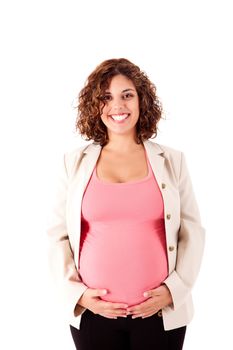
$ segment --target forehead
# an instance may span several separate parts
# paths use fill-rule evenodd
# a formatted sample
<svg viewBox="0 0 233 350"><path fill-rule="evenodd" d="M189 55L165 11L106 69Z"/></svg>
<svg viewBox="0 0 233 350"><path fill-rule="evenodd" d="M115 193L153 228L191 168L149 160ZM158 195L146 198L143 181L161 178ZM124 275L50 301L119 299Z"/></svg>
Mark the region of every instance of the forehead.
<svg viewBox="0 0 233 350"><path fill-rule="evenodd" d="M123 75L119 74L119 75L114 76L111 80L107 89L107 91L115 90L119 90L132 89L136 90L133 82L127 77Z"/></svg>

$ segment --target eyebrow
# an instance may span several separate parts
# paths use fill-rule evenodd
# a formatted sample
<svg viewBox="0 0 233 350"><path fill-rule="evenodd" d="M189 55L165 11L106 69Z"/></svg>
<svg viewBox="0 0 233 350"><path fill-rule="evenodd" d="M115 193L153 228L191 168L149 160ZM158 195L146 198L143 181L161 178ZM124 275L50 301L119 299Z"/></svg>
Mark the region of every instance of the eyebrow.
<svg viewBox="0 0 233 350"><path fill-rule="evenodd" d="M123 93L129 91L135 91L135 89L129 88L127 89L125 89L121 92ZM110 91L106 91L106 94L111 94L111 92Z"/></svg>

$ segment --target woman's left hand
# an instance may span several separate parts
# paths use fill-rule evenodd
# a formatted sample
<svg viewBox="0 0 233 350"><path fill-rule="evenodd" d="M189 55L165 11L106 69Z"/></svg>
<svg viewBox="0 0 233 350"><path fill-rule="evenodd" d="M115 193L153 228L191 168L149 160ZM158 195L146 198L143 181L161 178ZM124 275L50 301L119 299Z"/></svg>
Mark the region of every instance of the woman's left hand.
<svg viewBox="0 0 233 350"><path fill-rule="evenodd" d="M164 284L154 289L145 292L144 291L144 296L149 297L145 302L127 308L127 313L128 315L132 315L132 318L142 317L143 318L149 317L156 313L163 308L171 304L172 304L172 297L168 287ZM146 292L147 295L145 295Z"/></svg>

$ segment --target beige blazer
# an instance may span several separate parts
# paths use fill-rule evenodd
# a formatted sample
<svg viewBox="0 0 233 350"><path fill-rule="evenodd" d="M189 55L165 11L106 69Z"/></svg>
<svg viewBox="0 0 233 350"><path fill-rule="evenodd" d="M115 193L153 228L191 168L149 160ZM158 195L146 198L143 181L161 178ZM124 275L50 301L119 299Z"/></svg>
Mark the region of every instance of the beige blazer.
<svg viewBox="0 0 233 350"><path fill-rule="evenodd" d="M147 155L164 200L164 214L169 272L168 276L164 282L170 290L174 304L161 310L165 331L186 325L190 322L193 316L193 307L191 291L198 274L203 254L205 230L202 226L199 212L183 152L146 140L144 144ZM82 282L78 271L79 261L79 250L81 219L81 202L84 191L101 151L100 143L93 142L64 154L64 159L58 179L58 184L52 210L48 215L48 225L47 232L49 239L49 263L58 293L61 299L69 324L79 329L81 318L85 309L79 305L74 312L77 302L87 287Z"/></svg>

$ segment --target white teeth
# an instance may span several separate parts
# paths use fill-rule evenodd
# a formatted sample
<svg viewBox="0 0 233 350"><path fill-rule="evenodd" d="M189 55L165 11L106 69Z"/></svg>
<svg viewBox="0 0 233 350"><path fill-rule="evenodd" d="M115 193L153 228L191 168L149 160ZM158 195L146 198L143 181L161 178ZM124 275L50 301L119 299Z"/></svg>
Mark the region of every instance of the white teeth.
<svg viewBox="0 0 233 350"><path fill-rule="evenodd" d="M125 115L113 115L115 116L111 115L111 117L115 120L119 120L119 121L127 118L128 116L128 114L123 114Z"/></svg>

